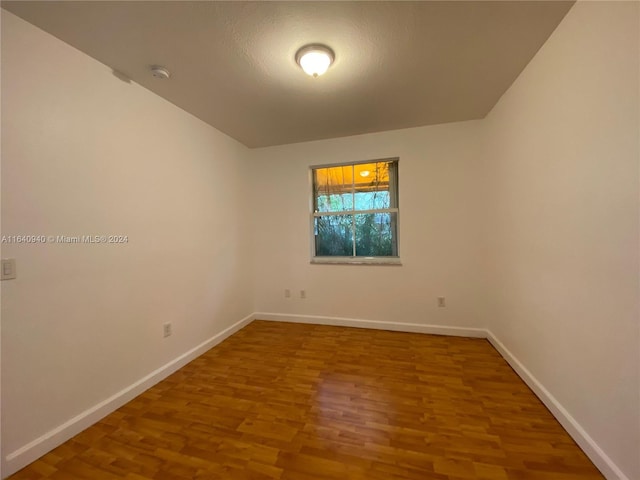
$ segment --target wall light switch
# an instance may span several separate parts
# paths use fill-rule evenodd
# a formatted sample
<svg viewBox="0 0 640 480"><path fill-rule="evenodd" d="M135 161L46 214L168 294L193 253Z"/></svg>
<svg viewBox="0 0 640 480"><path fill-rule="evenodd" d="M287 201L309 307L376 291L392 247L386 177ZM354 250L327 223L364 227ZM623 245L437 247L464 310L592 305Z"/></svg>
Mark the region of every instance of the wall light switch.
<svg viewBox="0 0 640 480"><path fill-rule="evenodd" d="M16 278L16 270L15 259L1 259L1 280L8 280Z"/></svg>
<svg viewBox="0 0 640 480"><path fill-rule="evenodd" d="M166 337L171 336L172 334L172 326L171 322L168 322L163 324L163 336Z"/></svg>

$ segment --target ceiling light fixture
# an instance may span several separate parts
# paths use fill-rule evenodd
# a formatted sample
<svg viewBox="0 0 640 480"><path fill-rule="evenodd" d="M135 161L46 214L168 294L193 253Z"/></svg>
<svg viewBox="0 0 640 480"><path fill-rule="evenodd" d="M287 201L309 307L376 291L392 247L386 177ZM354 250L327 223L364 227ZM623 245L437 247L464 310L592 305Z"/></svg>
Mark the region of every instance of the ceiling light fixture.
<svg viewBox="0 0 640 480"><path fill-rule="evenodd" d="M310 76L317 77L325 73L334 60L334 53L329 47L322 45L307 45L298 50L296 54L296 61L305 72Z"/></svg>
<svg viewBox="0 0 640 480"><path fill-rule="evenodd" d="M370 175L370 171L366 170L364 170L360 172L360 176L364 177L368 177Z"/></svg>

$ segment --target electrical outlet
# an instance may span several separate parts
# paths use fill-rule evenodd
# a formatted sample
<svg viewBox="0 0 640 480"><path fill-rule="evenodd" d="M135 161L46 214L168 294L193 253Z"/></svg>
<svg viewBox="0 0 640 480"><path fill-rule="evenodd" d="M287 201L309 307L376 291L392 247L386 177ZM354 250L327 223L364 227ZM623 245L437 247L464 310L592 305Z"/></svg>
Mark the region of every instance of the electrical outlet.
<svg viewBox="0 0 640 480"><path fill-rule="evenodd" d="M284 292L284 296L285 298L289 298L291 297L291 293L290 289L285 289Z"/></svg>
<svg viewBox="0 0 640 480"><path fill-rule="evenodd" d="M445 297L437 297L437 301L438 307L446 307L446 304Z"/></svg>
<svg viewBox="0 0 640 480"><path fill-rule="evenodd" d="M302 299L306 299L306 291L304 290L300 290L300 298Z"/></svg>
<svg viewBox="0 0 640 480"><path fill-rule="evenodd" d="M172 335L172 324L169 322L163 324L163 333L164 337L167 337Z"/></svg>

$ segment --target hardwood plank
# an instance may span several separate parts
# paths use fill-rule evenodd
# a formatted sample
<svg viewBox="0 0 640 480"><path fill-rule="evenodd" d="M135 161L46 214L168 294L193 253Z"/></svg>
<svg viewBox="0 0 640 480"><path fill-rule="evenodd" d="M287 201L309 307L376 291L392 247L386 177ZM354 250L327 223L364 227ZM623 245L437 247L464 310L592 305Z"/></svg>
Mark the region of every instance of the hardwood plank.
<svg viewBox="0 0 640 480"><path fill-rule="evenodd" d="M549 480L595 480L604 478L549 412L486 340L337 327L256 321L93 426L14 475L11 480L72 479L179 480L183 479L346 480Z"/></svg>

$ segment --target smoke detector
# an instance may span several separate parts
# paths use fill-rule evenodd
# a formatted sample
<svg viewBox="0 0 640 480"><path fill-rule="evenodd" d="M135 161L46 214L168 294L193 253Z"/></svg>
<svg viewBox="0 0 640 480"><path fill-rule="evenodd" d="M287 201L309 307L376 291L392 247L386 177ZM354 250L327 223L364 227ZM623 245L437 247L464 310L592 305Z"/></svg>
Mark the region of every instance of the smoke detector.
<svg viewBox="0 0 640 480"><path fill-rule="evenodd" d="M150 67L150 69L153 77L162 80L170 78L171 75L169 71L164 67L156 65L154 65Z"/></svg>

